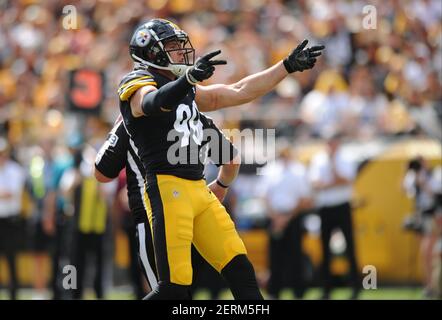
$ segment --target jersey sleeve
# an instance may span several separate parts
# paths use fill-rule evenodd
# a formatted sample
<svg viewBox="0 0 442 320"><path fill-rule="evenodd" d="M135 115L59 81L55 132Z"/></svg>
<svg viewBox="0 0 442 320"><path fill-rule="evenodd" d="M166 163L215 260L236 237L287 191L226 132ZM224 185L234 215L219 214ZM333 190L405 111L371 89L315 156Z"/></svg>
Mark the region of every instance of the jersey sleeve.
<svg viewBox="0 0 442 320"><path fill-rule="evenodd" d="M232 161L238 154L238 150L224 134L215 124L212 119L200 113L202 124L203 122L203 128L206 133L206 137L208 145L208 158L218 167L228 163Z"/></svg>
<svg viewBox="0 0 442 320"><path fill-rule="evenodd" d="M107 139L101 147L96 157L95 164L96 169L105 176L112 179L117 178L121 170L125 168L127 160L127 156L128 148L129 138L126 132L122 121L119 121L114 127L108 135Z"/></svg>
<svg viewBox="0 0 442 320"><path fill-rule="evenodd" d="M156 87L157 84L153 76L149 72L142 70L134 70L126 75L122 80L119 85L118 90L118 96L121 101L128 101L135 92L140 88L144 86L151 85Z"/></svg>

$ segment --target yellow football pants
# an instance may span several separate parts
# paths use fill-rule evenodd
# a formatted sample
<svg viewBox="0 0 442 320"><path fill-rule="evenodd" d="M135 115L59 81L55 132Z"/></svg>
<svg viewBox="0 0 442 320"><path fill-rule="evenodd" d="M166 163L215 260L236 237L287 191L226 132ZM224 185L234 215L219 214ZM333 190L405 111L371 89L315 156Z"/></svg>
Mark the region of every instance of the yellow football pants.
<svg viewBox="0 0 442 320"><path fill-rule="evenodd" d="M209 189L204 180L188 180L169 175L147 176L146 196L145 200L148 217L152 230L155 252L155 256L159 280L182 285L190 285L192 281L191 248L192 243L206 261L211 264L219 273L236 255L246 254L246 249L235 228L234 224L226 210L216 197Z"/></svg>

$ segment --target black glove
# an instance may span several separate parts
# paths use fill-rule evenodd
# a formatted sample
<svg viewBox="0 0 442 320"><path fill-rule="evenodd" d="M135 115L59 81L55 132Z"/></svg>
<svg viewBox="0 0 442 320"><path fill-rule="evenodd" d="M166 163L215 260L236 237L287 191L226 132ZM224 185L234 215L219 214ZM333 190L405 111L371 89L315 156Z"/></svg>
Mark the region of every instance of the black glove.
<svg viewBox="0 0 442 320"><path fill-rule="evenodd" d="M186 76L188 81L192 84L203 81L209 78L213 75L215 69L214 65L224 65L228 63L224 60L210 60L215 56L221 53L221 49L207 54L197 60L195 64L186 71Z"/></svg>
<svg viewBox="0 0 442 320"><path fill-rule="evenodd" d="M316 62L316 58L322 54L321 50L322 50L326 47L322 45L320 46L315 46L310 48L304 49L308 42L308 40L304 40L297 48L293 50L289 56L283 60L284 65L288 73L292 73L298 71L302 71L313 68Z"/></svg>

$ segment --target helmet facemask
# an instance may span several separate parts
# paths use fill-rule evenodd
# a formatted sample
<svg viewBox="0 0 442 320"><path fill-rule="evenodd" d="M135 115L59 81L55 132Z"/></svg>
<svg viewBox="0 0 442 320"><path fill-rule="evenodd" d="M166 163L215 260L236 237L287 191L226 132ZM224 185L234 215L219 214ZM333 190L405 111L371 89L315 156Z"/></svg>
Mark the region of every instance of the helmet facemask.
<svg viewBox="0 0 442 320"><path fill-rule="evenodd" d="M187 66L193 66L194 62L195 51L187 36L181 37L177 36L169 40L162 40L163 47L164 52L167 54L170 64L183 64ZM182 52L183 60L181 61L175 61L172 57L174 52Z"/></svg>
<svg viewBox="0 0 442 320"><path fill-rule="evenodd" d="M194 65L195 55L195 51L186 33L178 31L173 35L160 39L153 34L154 39L156 40L147 54L149 62L137 56L132 54L132 57L139 62L139 67L150 66L159 69L171 71L175 76L182 76L189 67ZM181 52L181 58L176 54L177 52Z"/></svg>

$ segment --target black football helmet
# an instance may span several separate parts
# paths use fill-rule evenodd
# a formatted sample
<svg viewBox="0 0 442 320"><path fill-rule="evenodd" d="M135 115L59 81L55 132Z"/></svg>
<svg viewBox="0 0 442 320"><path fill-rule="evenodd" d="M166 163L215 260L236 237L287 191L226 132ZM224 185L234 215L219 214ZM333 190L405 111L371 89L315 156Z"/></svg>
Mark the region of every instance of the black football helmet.
<svg viewBox="0 0 442 320"><path fill-rule="evenodd" d="M180 29L176 24L164 19L153 19L138 27L135 31L131 39L129 48L131 57L136 63L136 67L146 68L150 66L158 69L169 70L177 76L183 76L188 67L194 65L195 51L186 32ZM183 51L184 62L175 62L169 53L173 51ZM177 45L172 49L166 50L164 45L173 40Z"/></svg>

